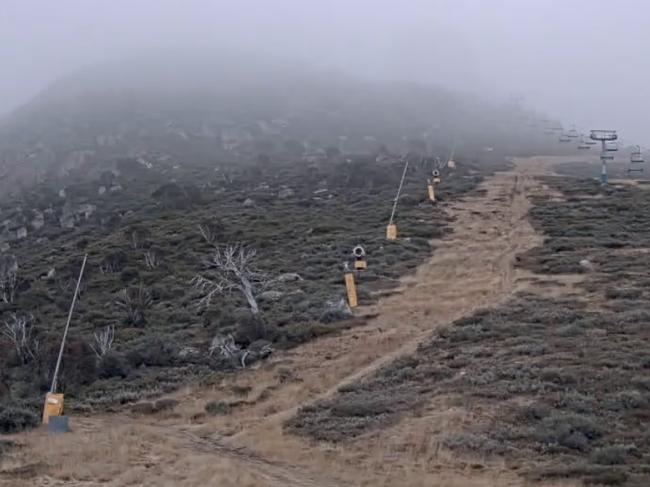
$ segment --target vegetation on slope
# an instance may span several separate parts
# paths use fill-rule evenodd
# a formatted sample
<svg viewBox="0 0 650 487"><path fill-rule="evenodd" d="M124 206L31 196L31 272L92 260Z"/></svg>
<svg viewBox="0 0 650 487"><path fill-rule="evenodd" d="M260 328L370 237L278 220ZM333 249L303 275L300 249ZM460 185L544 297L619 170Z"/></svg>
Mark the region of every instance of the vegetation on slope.
<svg viewBox="0 0 650 487"><path fill-rule="evenodd" d="M565 202L550 197L538 199L531 213L533 224L546 234L545 244L521 257L520 264L542 274L554 275L589 271L583 284L589 300L570 295L554 300L522 294L500 308L481 311L438 332L413 355L392 362L370 378L342 388L334 398L304 408L287 425L293 430L320 440L344 441L398 421L407 412L417 414L418 408L435 397L445 396L474 411L485 411L468 430L441 438L443 446L472 455L502 456L516 461L512 465L528 465L522 472L533 478L581 477L589 484L646 486L650 477L650 438L645 427L650 416L650 355L648 351L650 307L648 252L650 192L628 186L603 189L595 182L547 177L546 184L567 194Z"/></svg>
<svg viewBox="0 0 650 487"><path fill-rule="evenodd" d="M429 242L446 231L446 217L426 200L426 178L432 168L427 164L413 165L407 176L397 216L401 239L395 242L385 241L385 228L403 165L394 159L378 162L371 156L303 164L263 161L234 165L177 167L172 180L167 172L144 168L135 161L119 161L114 172L102 173L93 181L85 174L67 185L62 194L42 186L4 205L2 210L15 227L27 228L27 237L13 239L3 256L16 256L18 269L14 298L0 304L5 329L24 319L30 332L25 350L15 348L6 333L0 338L3 349L0 394L5 404L37 411L49 384L65 319L84 252L90 256L64 356L60 385L71 407L84 410L111 407L170 391L182 383L242 366L240 362L210 351L213 338L232 335L237 348L251 350L269 343L276 348L288 347L355 323L344 303L343 266L355 244L363 244L368 253L369 269L359 276L361 304L368 303L396 284L398 278L418 265L433 250ZM235 293L216 296L208 307L199 306L203 295L190 281L204 270L203 260L213 255L215 245L239 243L257 251L255 267L271 277L270 287L257 293L262 319L252 316L242 295ZM478 166L464 162L446 177L438 195L441 199L454 198L472 189L485 173L500 165L496 163ZM110 335L112 347L101 351L103 334ZM44 215L44 225L32 225L37 215ZM84 210L69 218L69 208ZM4 431L19 427L8 423Z"/></svg>

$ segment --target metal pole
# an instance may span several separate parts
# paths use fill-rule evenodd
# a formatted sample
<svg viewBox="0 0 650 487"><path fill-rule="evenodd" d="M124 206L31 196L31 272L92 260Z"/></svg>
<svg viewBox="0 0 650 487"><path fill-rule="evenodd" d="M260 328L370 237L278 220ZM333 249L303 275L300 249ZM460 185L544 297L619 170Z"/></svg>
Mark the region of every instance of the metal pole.
<svg viewBox="0 0 650 487"><path fill-rule="evenodd" d="M56 389L58 375L68 331L77 297L80 285L84 271L88 255L85 253L81 269L79 275L73 298L70 308L63 336L55 368L52 382L50 392L54 393Z"/></svg>
<svg viewBox="0 0 650 487"><path fill-rule="evenodd" d="M608 182L606 162L606 140L601 140L602 144L601 145L602 149L601 154L601 161L602 165L601 172L601 184L605 186Z"/></svg>
<svg viewBox="0 0 650 487"><path fill-rule="evenodd" d="M392 225L398 202L402 188L405 178L409 162L409 160L407 157L406 161L397 193L392 210L389 222L389 225Z"/></svg>

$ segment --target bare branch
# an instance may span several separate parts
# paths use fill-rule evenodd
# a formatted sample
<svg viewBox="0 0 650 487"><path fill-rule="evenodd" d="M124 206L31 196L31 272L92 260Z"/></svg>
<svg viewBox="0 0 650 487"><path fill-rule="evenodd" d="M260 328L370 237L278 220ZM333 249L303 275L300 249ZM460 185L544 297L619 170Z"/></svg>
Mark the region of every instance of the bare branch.
<svg viewBox="0 0 650 487"><path fill-rule="evenodd" d="M13 303L15 295L17 281L18 267L18 263L14 254L0 254L0 297L4 303Z"/></svg>
<svg viewBox="0 0 650 487"><path fill-rule="evenodd" d="M160 259L159 254L154 251L145 251L144 254L145 265L150 269L154 269L158 267L160 263Z"/></svg>
<svg viewBox="0 0 650 487"><path fill-rule="evenodd" d="M150 292L141 285L136 288L124 289L119 293L118 298L115 302L115 304L126 312L128 322L136 326L141 325L145 323L145 311L151 307L153 303L153 299Z"/></svg>
<svg viewBox="0 0 650 487"><path fill-rule="evenodd" d="M99 332L94 332L95 345L90 344L90 346L96 355L99 360L106 355L111 349L113 344L114 338L114 332L115 330L113 325L109 325L103 330Z"/></svg>
<svg viewBox="0 0 650 487"><path fill-rule="evenodd" d="M216 246L212 258L204 261L204 266L206 270L206 275L197 275L192 280L192 284L206 295L199 302L199 306L208 305L216 294L222 294L234 290L239 291L246 299L252 314L259 314L259 309L256 297L257 290L264 287L269 280L265 274L254 270L253 266L257 254L254 249L248 249L238 244L222 247Z"/></svg>
<svg viewBox="0 0 650 487"><path fill-rule="evenodd" d="M30 359L35 359L38 355L40 344L39 340L33 336L32 316L18 316L12 313L10 321L5 321L2 331L2 335L9 339L13 345L18 357L23 363L27 363Z"/></svg>

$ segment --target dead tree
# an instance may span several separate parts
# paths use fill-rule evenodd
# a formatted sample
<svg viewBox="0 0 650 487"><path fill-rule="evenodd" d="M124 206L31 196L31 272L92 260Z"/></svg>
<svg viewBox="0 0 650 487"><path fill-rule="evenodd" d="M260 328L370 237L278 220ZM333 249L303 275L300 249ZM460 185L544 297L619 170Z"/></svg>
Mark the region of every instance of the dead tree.
<svg viewBox="0 0 650 487"><path fill-rule="evenodd" d="M99 332L95 332L94 335L95 344L90 346L96 355L99 360L106 355L111 349L113 344L114 338L114 332L115 330L113 325L109 325L103 330Z"/></svg>
<svg viewBox="0 0 650 487"><path fill-rule="evenodd" d="M148 269L154 269L158 267L160 263L160 261L159 254L154 251L145 251L144 254L145 265L146 265Z"/></svg>
<svg viewBox="0 0 650 487"><path fill-rule="evenodd" d="M18 271L18 265L17 258L12 254L0 254L0 297L4 303L13 303L15 295Z"/></svg>
<svg viewBox="0 0 650 487"><path fill-rule="evenodd" d="M119 293L118 298L115 302L115 304L126 312L127 318L127 322L135 326L143 325L146 321L145 316L145 311L153 305L153 299L150 292L141 285L136 288L124 289Z"/></svg>
<svg viewBox="0 0 650 487"><path fill-rule="evenodd" d="M18 357L24 364L34 359L38 356L40 342L37 338L33 336L33 331L32 318L28 316L19 316L13 313L10 320L4 322L4 326L1 333L12 343Z"/></svg>
<svg viewBox="0 0 650 487"><path fill-rule="evenodd" d="M231 361L232 363L241 365L242 368L245 368L245 360L249 353L247 350L243 350L236 344L232 335L225 336L218 334L212 341L209 350L208 356L211 357L216 351L221 356Z"/></svg>
<svg viewBox="0 0 650 487"><path fill-rule="evenodd" d="M203 238L207 243L216 247L220 236L223 231L223 225L220 223L216 223L204 222L199 225L199 232Z"/></svg>
<svg viewBox="0 0 650 487"><path fill-rule="evenodd" d="M214 295L222 295L235 290L240 292L245 298L253 315L260 314L256 296L259 289L264 288L270 281L266 275L253 269L256 256L256 251L237 244L227 246L222 249L217 246L211 259L207 259L204 263L206 275L199 274L192 279L192 284L205 294L199 304L203 306L209 306Z"/></svg>

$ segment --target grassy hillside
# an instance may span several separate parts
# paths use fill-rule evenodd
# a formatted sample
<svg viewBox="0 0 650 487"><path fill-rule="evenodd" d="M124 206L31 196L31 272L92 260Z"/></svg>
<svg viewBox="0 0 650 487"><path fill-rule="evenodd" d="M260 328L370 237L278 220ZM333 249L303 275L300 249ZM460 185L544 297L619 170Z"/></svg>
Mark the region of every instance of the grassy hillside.
<svg viewBox="0 0 650 487"><path fill-rule="evenodd" d="M601 189L597 182L552 177L543 182L566 195L564 199L546 197L536 200L531 215L534 225L546 235L544 245L521 256L520 265L542 275L586 273L579 293L568 293L553 299L532 295L520 295L502 307L485 310L457 322L433 336L413 355L400 358L369 378L341 389L334 398L304 408L288 423L291 430L323 441L345 441L399 421L405 414L414 414L435 397L450 397L451 403L471 410L473 419L466 430L442 435L442 445L470 458L502 456L525 476L534 479L582 478L589 485L647 485L649 480L650 442L646 426L650 413L648 330L650 303L647 241L650 228L646 217L650 204L650 194L647 190L624 186Z"/></svg>
<svg viewBox="0 0 650 487"><path fill-rule="evenodd" d="M401 238L395 242L385 241L385 228L403 165L395 160L379 162L369 156L310 164L259 162L216 167L178 167L171 175L146 168L134 161L119 161L114 171L90 181L86 173L59 193L47 187L38 187L5 204L1 210L10 222L5 233L26 229L25 238L12 238L3 256L14 255L18 263L18 277L14 301L0 304L3 319L12 324L14 316L27 319L38 347L34 354L13 352L10 339L3 335L2 385L1 394L4 405L37 411L51 379L57 349L84 252L89 258L64 357L60 384L72 409L109 408L172 390L180 384L240 367L239 363L208 352L214 336L232 334L238 346L245 350L270 341L274 348L285 348L356 323L344 305L343 261L350 261L351 248L361 243L368 252L369 269L358 277L361 304L369 303L396 284L397 278L413 269L434 250L428 242L446 232L446 215L426 200L426 178L432 168L414 163L407 176L397 216ZM215 246L239 243L258 252L255 267L275 280L258 293L262 319L253 318L241 294L234 292L216 297L207 308L199 306L203 294L191 284L192 278L203 271L202 260L212 256ZM445 173L439 194L441 200L456 198L471 190L485 174L504 164L496 160L478 165L463 162L452 172ZM99 358L92 349L98 345L94 335L114 328L112 351ZM2 425L7 432L14 427L10 417ZM200 228L212 234L212 243L205 240ZM124 292L135 304L126 305Z"/></svg>

